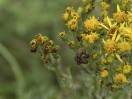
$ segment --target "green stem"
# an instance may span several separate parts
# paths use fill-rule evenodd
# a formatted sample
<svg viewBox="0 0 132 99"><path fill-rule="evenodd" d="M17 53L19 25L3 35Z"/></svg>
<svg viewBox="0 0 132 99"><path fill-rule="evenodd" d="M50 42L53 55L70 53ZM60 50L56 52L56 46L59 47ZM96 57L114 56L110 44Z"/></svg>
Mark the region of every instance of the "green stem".
<svg viewBox="0 0 132 99"><path fill-rule="evenodd" d="M24 79L19 65L13 56L5 46L1 43L0 44L0 52L3 57L7 60L11 67L12 71L13 71L18 84L17 88L18 88L16 91L19 98L19 99L22 98L23 94L24 83Z"/></svg>

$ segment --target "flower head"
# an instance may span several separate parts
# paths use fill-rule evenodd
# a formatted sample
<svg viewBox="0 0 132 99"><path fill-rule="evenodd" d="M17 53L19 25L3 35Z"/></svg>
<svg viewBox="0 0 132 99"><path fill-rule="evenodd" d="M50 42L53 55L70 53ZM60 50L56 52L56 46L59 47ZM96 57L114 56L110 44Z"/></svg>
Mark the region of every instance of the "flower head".
<svg viewBox="0 0 132 99"><path fill-rule="evenodd" d="M68 21L67 25L69 28L70 29L73 31L75 31L76 30L78 26L78 22L77 19L70 19L72 20Z"/></svg>
<svg viewBox="0 0 132 99"><path fill-rule="evenodd" d="M69 17L69 12L68 14L67 12L62 15L62 19L65 23L67 21Z"/></svg>
<svg viewBox="0 0 132 99"><path fill-rule="evenodd" d="M93 59L96 59L98 56L98 54L96 53L92 55Z"/></svg>
<svg viewBox="0 0 132 99"><path fill-rule="evenodd" d="M37 41L38 40L34 39L30 41L30 49L31 47L30 51L32 52L36 52L37 51L38 43L37 45Z"/></svg>
<svg viewBox="0 0 132 99"><path fill-rule="evenodd" d="M93 10L94 8L95 7L91 4L88 4L85 8L85 10L87 13Z"/></svg>
<svg viewBox="0 0 132 99"><path fill-rule="evenodd" d="M108 71L107 70L103 70L101 73L101 77L104 78L108 76Z"/></svg>
<svg viewBox="0 0 132 99"><path fill-rule="evenodd" d="M37 42L40 43L46 43L44 42L48 41L48 37L46 36L42 36L42 34L37 34L36 37Z"/></svg>
<svg viewBox="0 0 132 99"><path fill-rule="evenodd" d="M92 17L88 20L87 18L85 22L84 20L84 27L85 27L87 31L94 31L99 27L99 23L97 19L93 16L94 17Z"/></svg>
<svg viewBox="0 0 132 99"><path fill-rule="evenodd" d="M131 50L131 46L129 42L123 41L119 43L118 44L118 48L122 51L130 51Z"/></svg>
<svg viewBox="0 0 132 99"><path fill-rule="evenodd" d="M121 11L119 5L117 5L117 13L114 13L113 16L114 20L115 19L117 23L119 23L127 21L128 17L126 13L123 11Z"/></svg>
<svg viewBox="0 0 132 99"><path fill-rule="evenodd" d="M69 41L68 44L70 48L73 48L75 44L75 41Z"/></svg>
<svg viewBox="0 0 132 99"><path fill-rule="evenodd" d="M66 38L66 33L64 32L60 32L59 35L60 36L62 40L66 40L67 36Z"/></svg>
<svg viewBox="0 0 132 99"><path fill-rule="evenodd" d="M71 13L71 17L74 19L78 20L80 17L80 15L74 11L72 12Z"/></svg>
<svg viewBox="0 0 132 99"><path fill-rule="evenodd" d="M67 13L72 13L70 12L74 11L73 7L67 7L66 10Z"/></svg>
<svg viewBox="0 0 132 99"><path fill-rule="evenodd" d="M107 62L112 63L114 61L114 57L113 56L109 56L107 59Z"/></svg>
<svg viewBox="0 0 132 99"><path fill-rule="evenodd" d="M128 73L131 71L131 67L128 63L127 65L124 65L123 69L123 73L127 74Z"/></svg>
<svg viewBox="0 0 132 99"><path fill-rule="evenodd" d="M127 27L123 28L123 29L121 33L121 35L122 35L129 38L131 41L132 39L132 28L128 27Z"/></svg>
<svg viewBox="0 0 132 99"><path fill-rule="evenodd" d="M94 33L90 34L86 34L84 38L86 42L91 44L95 42L95 40L97 40L99 38L97 33Z"/></svg>
<svg viewBox="0 0 132 99"><path fill-rule="evenodd" d="M122 66L118 65L116 68L116 71L122 71Z"/></svg>
<svg viewBox="0 0 132 99"><path fill-rule="evenodd" d="M124 74L120 73L118 74L116 74L114 80L115 78L115 82L120 83L127 83L128 81Z"/></svg>
<svg viewBox="0 0 132 99"><path fill-rule="evenodd" d="M110 39L108 39L104 44L104 48L106 52L106 53L111 54L116 52L117 50L117 46L116 42Z"/></svg>
<svg viewBox="0 0 132 99"><path fill-rule="evenodd" d="M101 4L101 8L102 10L106 10L111 6L105 2L102 2Z"/></svg>

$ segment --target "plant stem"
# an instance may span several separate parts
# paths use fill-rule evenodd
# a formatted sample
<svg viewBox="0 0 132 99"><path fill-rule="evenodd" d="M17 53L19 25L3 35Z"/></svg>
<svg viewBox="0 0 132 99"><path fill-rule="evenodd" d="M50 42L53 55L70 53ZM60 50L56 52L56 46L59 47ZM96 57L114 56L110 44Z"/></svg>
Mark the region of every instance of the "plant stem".
<svg viewBox="0 0 132 99"><path fill-rule="evenodd" d="M24 79L19 65L15 59L14 57L5 46L1 43L0 44L0 52L3 57L7 60L10 65L12 70L14 73L15 77L17 81L18 86L17 84L17 91L16 89L17 96L20 98L18 99L22 99L23 95L24 81Z"/></svg>

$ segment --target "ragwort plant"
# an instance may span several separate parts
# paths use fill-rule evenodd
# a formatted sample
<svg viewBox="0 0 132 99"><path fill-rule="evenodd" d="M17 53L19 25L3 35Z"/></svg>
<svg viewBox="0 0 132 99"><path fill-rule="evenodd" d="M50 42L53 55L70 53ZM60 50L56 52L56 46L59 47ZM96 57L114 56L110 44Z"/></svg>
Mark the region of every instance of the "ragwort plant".
<svg viewBox="0 0 132 99"><path fill-rule="evenodd" d="M95 7L95 0L82 0L82 5L76 10L72 7L67 7L64 14L62 16L62 20L69 31L65 30L59 33L60 38L75 52L75 60L77 64L76 67L80 69L78 73L77 72L78 78L73 76L69 66L66 67L68 71L64 72L63 68L62 70L61 57L58 51L62 48L59 46L54 44L54 41L49 39L47 36L41 34L37 34L35 39L31 40L30 44L31 52L39 52L42 60L46 65L45 65L49 70L53 70L55 72L61 87L64 91L67 96L74 99L81 97L83 99L94 99L104 99L111 96L108 95L114 95L119 92L121 93L118 96L122 95L127 96L128 99L132 99L132 59L131 61L132 55L132 4L132 0L122 0L122 3L116 5L116 12L110 14L109 9L111 8L109 0L103 0L100 4L101 13L100 17L96 17L92 12L94 11Z"/></svg>

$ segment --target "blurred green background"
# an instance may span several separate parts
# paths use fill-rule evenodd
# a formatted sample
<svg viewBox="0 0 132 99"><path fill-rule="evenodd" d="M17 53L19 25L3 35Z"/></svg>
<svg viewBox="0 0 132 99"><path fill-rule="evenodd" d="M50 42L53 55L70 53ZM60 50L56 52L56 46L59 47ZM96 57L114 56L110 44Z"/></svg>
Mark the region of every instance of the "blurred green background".
<svg viewBox="0 0 132 99"><path fill-rule="evenodd" d="M41 33L48 36L52 39L56 40L57 43L60 43L61 39L58 39L58 32L62 31L64 25L62 21L61 22L61 17L64 12L66 6L71 4L78 5L80 0L0 0L0 99L18 99L17 95L21 94L21 90L25 91L24 92L21 98L22 99L59 99L60 95L61 95L58 83L54 74L52 71L48 71L43 65L43 64L40 59L39 55L30 53L29 43L36 33ZM71 61L68 57L67 60Z"/></svg>

